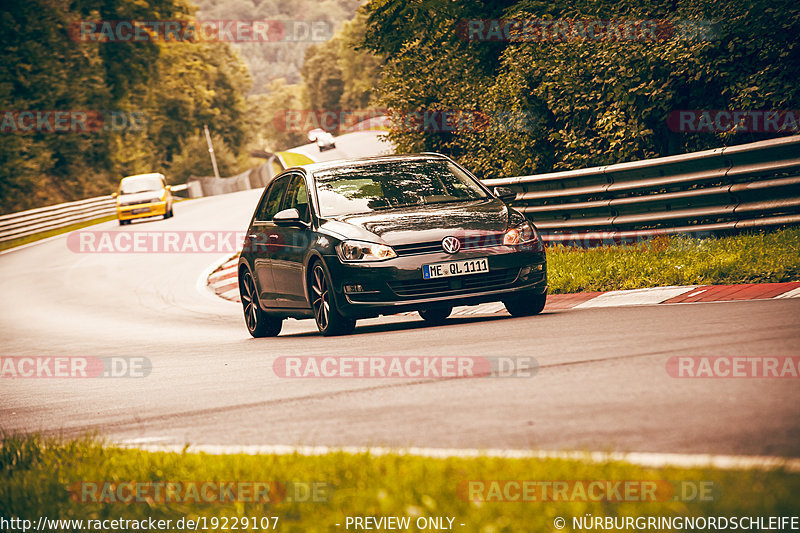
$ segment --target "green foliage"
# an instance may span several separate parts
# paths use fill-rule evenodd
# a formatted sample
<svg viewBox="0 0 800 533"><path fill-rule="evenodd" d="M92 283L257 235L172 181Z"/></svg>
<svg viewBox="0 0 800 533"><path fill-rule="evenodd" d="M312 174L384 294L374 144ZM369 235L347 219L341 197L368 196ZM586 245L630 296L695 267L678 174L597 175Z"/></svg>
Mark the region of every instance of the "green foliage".
<svg viewBox="0 0 800 533"><path fill-rule="evenodd" d="M534 119L527 129L506 124L488 131L414 131L400 127L389 134L401 153L432 149L454 156L485 178L539 173L661 156L764 139L776 134L672 132L666 125L671 111L696 109L763 110L800 108L800 40L800 6L791 0L691 0L687 2L594 0L531 0L497 3L432 0L374 0L365 7L369 26L363 42L366 47L388 58L376 103L402 114L415 111L478 109L498 118L511 111ZM468 41L456 28L472 19L505 18L529 20L553 19L566 20L586 19L657 20L680 29L684 24L713 22L709 34L694 37L679 33L660 40L578 40L530 42Z"/></svg>
<svg viewBox="0 0 800 533"><path fill-rule="evenodd" d="M383 64L382 58L360 47L364 39L367 30L366 21L366 13L361 9L354 19L346 22L341 30L334 38L331 44L338 47L338 54L337 65L341 73L343 82L343 89L339 104L343 110L363 110L368 108L371 103L373 93L379 81Z"/></svg>
<svg viewBox="0 0 800 533"><path fill-rule="evenodd" d="M381 57L361 47L367 31L365 13L361 10L354 19L346 23L340 31L328 42L310 47L307 51L301 72L303 77L305 93L305 104L310 110L337 111L341 110L356 111L369 109L372 99L372 95L380 77L383 61Z"/></svg>
<svg viewBox="0 0 800 533"><path fill-rule="evenodd" d="M251 145L255 148L274 152L282 150L308 142L304 132L294 131L285 127L287 112L291 113L302 109L301 95L302 87L298 85L287 85L284 79L279 78L270 82L267 93L254 95L248 97L248 118L251 122L250 129L253 133L251 139Z"/></svg>
<svg viewBox="0 0 800 533"><path fill-rule="evenodd" d="M207 142L203 131L184 140L179 152L174 157L170 167L170 182L174 184L186 182L189 177L197 177L214 176L213 167L208 149ZM243 166L238 157L221 136L214 134L211 138L218 169L221 177L233 176Z"/></svg>
<svg viewBox="0 0 800 533"><path fill-rule="evenodd" d="M226 43L201 42L121 41L103 43L75 40L69 33L70 25L83 20L184 20L193 16L193 9L183 0L121 0L66 3L47 0L6 3L0 12L0 44L5 51L0 66L0 110L97 112L104 117L102 129L84 132L40 132L0 133L0 214L109 193L122 176L142 172L164 172L169 178L173 157L181 152L183 144L206 124L237 154L247 140L245 96L252 82L240 56ZM182 153L181 165L186 168L188 153ZM205 151L197 155L198 161L209 159Z"/></svg>
<svg viewBox="0 0 800 533"><path fill-rule="evenodd" d="M339 108L339 102L343 92L344 84L341 71L337 65L338 53L338 48L327 45L315 45L307 49L303 66L301 70L310 108L318 110L335 110Z"/></svg>
<svg viewBox="0 0 800 533"><path fill-rule="evenodd" d="M371 52L357 48L366 33L365 16L362 12L343 26L330 41L307 48L302 68L303 84L288 84L284 78L278 78L269 83L266 94L251 95L248 99L248 117L253 135L251 141L251 148L275 152L308 142L306 134L318 124L321 118L320 112L361 111L369 108L374 88L378 82L382 60ZM294 127L286 128L287 117L293 116L301 120L290 120ZM301 131L295 131L294 124L307 126ZM310 111L309 115L301 114L301 110Z"/></svg>

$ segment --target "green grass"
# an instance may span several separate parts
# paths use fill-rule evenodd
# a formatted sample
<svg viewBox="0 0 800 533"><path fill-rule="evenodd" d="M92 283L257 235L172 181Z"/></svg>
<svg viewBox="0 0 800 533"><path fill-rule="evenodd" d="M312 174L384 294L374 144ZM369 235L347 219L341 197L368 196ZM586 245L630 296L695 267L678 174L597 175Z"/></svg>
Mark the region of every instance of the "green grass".
<svg viewBox="0 0 800 533"><path fill-rule="evenodd" d="M174 520L199 517L279 516L279 531L299 532L342 531L347 515L404 516L455 516L456 530L468 532L553 531L554 517L563 516L571 527L571 518L590 514L594 516L787 516L797 515L800 475L778 471L740 471L711 469L645 468L621 462L595 463L572 460L470 458L431 459L412 456L333 453L319 456L281 455L209 455L190 453L156 453L104 446L96 440L45 440L36 436L22 437L6 436L0 452L0 516L36 519L40 516L65 519L141 519L149 517ZM80 481L131 481L301 481L327 485L330 496L315 502L247 503L134 503L81 503L70 498L70 485ZM709 501L611 502L470 502L459 494L459 483L469 480L664 480L669 482L688 481L714 484Z"/></svg>
<svg viewBox="0 0 800 533"><path fill-rule="evenodd" d="M800 281L800 228L790 228L772 232L700 239L687 236L658 237L650 241L634 245L581 249L558 245L547 248L549 287L551 293L566 293L644 288L657 286L756 283Z"/></svg>
<svg viewBox="0 0 800 533"><path fill-rule="evenodd" d="M48 238L54 236L66 233L86 227L116 219L116 214L114 214L73 224L59 228L46 231L7 241L0 242L0 251L20 246Z"/></svg>

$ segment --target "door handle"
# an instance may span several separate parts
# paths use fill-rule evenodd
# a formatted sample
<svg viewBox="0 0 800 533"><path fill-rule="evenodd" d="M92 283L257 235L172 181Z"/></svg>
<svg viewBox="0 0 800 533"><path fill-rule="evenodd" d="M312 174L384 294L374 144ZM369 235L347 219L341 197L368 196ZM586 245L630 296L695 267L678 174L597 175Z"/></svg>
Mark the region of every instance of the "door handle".
<svg viewBox="0 0 800 533"><path fill-rule="evenodd" d="M270 234L269 237L269 239L273 240L277 240L279 237L279 235L275 234Z"/></svg>

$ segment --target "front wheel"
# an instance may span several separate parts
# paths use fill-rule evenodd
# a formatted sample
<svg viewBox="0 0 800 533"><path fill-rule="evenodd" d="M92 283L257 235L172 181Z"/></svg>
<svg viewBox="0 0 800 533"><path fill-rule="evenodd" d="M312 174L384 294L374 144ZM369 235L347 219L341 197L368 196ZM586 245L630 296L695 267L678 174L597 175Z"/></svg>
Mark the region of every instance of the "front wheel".
<svg viewBox="0 0 800 533"><path fill-rule="evenodd" d="M546 302L546 293L542 294L536 294L525 293L505 300L503 302L508 312L513 316L517 317L537 315L544 309Z"/></svg>
<svg viewBox="0 0 800 533"><path fill-rule="evenodd" d="M452 311L452 307L442 307L438 308L434 308L419 310L418 312L425 321L431 324L441 324L448 318Z"/></svg>
<svg viewBox="0 0 800 533"><path fill-rule="evenodd" d="M332 284L329 276L321 261L313 263L310 285L310 292L315 321L319 330L324 336L345 335L352 333L355 327L356 320L345 317L340 313L336 307L332 292Z"/></svg>
<svg viewBox="0 0 800 533"><path fill-rule="evenodd" d="M267 315L260 309L257 292L252 275L248 270L244 270L240 277L240 284L241 292L240 296L243 307L245 321L248 331L254 338L269 337L275 337L280 333L283 320L279 318Z"/></svg>

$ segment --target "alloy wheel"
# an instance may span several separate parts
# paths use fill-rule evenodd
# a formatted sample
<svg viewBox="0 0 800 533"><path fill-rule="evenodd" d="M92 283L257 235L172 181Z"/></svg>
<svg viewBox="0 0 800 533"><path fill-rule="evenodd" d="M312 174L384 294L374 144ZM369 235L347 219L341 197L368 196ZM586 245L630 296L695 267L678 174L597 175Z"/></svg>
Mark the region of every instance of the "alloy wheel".
<svg viewBox="0 0 800 533"><path fill-rule="evenodd" d="M317 324L320 330L325 330L329 324L330 314L330 297L329 290L324 270L320 264L316 264L313 270L312 288L313 294L313 310Z"/></svg>
<svg viewBox="0 0 800 533"><path fill-rule="evenodd" d="M249 272L246 272L243 278L243 291L241 295L241 298L244 309L245 320L249 331L254 332L258 326L258 321L257 296L255 296L255 288L252 276Z"/></svg>

